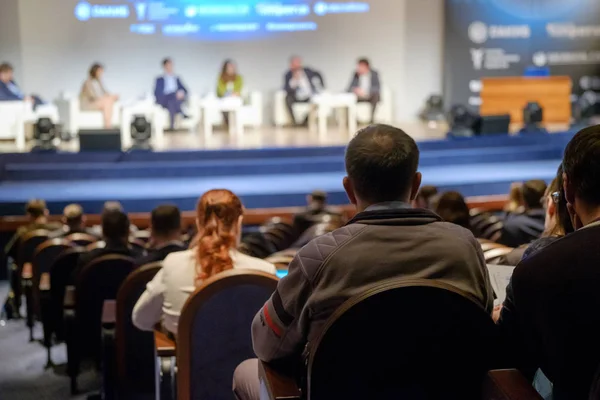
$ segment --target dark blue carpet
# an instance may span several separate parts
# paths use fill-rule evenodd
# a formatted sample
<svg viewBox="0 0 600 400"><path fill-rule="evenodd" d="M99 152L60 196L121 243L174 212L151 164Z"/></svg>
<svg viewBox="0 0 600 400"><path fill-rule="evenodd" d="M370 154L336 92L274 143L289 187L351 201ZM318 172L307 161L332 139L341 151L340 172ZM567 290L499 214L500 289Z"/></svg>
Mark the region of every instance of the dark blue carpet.
<svg viewBox="0 0 600 400"><path fill-rule="evenodd" d="M344 147L311 147L249 150L197 151L150 153L114 153L12 154L0 155L0 215L22 214L23 202L34 197L47 199L51 213L58 213L65 205L74 201L82 204L87 212L98 212L105 200L120 200L129 211L149 211L158 204L166 202L174 203L187 210L193 209L197 198L205 191L214 188L228 188L239 194L248 208L296 206L303 204L307 192L317 188L331 192L331 202L341 204L347 202L341 183L344 173ZM565 146L573 133L516 137L501 136L455 140L419 142L421 153L420 169L424 177L423 184L432 184L446 190L457 190L468 196L507 193L511 182L537 178L551 180L554 176Z"/></svg>

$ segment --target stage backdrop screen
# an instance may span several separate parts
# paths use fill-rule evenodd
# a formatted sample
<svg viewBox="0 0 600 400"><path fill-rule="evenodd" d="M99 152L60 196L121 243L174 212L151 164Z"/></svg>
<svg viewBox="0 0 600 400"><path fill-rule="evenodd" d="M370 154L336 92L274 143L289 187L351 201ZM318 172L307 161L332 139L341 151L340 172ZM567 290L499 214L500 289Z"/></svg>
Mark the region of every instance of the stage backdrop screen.
<svg viewBox="0 0 600 400"><path fill-rule="evenodd" d="M572 78L575 95L584 95L595 102L600 89L600 0L446 0L444 93L447 104L469 104L476 107L480 104L481 77L522 76L526 74L546 74L568 76Z"/></svg>
<svg viewBox="0 0 600 400"><path fill-rule="evenodd" d="M143 0L96 0L92 2L71 0L74 18L84 23L99 26L106 25L109 20L111 29L115 27L125 34L153 36L184 37L205 40L237 40L266 38L270 36L310 31L318 31L320 26L331 23L333 19L342 19L349 14L366 13L370 11L370 4L366 2L351 1L271 0L165 0L161 1ZM114 21L120 21L117 26Z"/></svg>

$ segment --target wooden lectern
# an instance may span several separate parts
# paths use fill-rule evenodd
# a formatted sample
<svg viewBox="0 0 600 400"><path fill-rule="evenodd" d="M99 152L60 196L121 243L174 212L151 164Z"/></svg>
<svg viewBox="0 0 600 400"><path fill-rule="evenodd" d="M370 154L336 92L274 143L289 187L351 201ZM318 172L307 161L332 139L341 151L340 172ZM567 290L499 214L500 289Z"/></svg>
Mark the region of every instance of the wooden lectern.
<svg viewBox="0 0 600 400"><path fill-rule="evenodd" d="M555 76L553 77L505 77L483 78L481 95L482 103L480 110L481 116L506 114L510 114L512 123L523 123L523 109L528 102L538 102L543 109L543 123L569 124L571 120L571 105L570 98L572 91L572 85L571 78L566 76Z"/></svg>

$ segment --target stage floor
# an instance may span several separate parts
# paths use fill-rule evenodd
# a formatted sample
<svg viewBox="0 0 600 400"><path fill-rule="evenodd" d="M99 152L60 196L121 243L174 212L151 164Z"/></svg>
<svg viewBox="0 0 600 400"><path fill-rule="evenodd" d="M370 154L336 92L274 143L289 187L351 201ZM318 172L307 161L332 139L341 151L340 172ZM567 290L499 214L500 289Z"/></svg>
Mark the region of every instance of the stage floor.
<svg viewBox="0 0 600 400"><path fill-rule="evenodd" d="M279 128L266 126L258 129L247 128L241 138L230 136L226 130L216 128L211 138L205 139L202 131L181 130L174 132L166 132L163 147L153 149L157 151L199 150L242 149L282 148L343 146L347 144L351 136L347 130L339 129L335 126L330 126L326 135L321 137L316 133L311 133L307 128ZM445 122L430 125L421 121L406 121L393 124L402 129L417 141L436 140L445 138L449 128ZM0 153L12 153L17 152L15 141L0 140ZM60 143L59 150L75 152L79 151L79 144L78 140ZM562 132L567 130L569 126L561 125L551 125L546 128L551 132ZM521 127L515 124L511 129L511 134L516 133ZM28 141L26 152L30 151L33 141Z"/></svg>

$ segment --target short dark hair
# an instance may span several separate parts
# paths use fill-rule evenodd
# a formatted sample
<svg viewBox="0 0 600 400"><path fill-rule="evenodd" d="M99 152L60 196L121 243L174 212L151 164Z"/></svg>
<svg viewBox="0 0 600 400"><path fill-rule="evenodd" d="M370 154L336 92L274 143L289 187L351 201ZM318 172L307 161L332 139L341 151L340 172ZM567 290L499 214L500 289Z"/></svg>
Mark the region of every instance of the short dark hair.
<svg viewBox="0 0 600 400"><path fill-rule="evenodd" d="M38 218L44 215L46 211L47 207L45 201L41 199L32 199L27 202L25 209L26 214L34 218Z"/></svg>
<svg viewBox="0 0 600 400"><path fill-rule="evenodd" d="M596 125L584 129L578 132L571 140L566 147L563 160L563 170L568 180L569 186L573 188L577 197L591 205L600 205L600 186L599 182L600 172L600 125Z"/></svg>
<svg viewBox="0 0 600 400"><path fill-rule="evenodd" d="M423 200L424 203L427 204L427 207L430 207L433 199L438 193L439 192L437 187L433 185L423 185L419 190L417 197Z"/></svg>
<svg viewBox="0 0 600 400"><path fill-rule="evenodd" d="M328 198L327 192L320 190L313 190L315 191L311 192L310 196L313 201L323 202L324 204L327 200L327 196Z"/></svg>
<svg viewBox="0 0 600 400"><path fill-rule="evenodd" d="M459 192L453 191L448 191L439 196L435 211L443 220L463 227L467 229L471 229L470 216L469 208L463 196Z"/></svg>
<svg viewBox="0 0 600 400"><path fill-rule="evenodd" d="M7 63L1 63L0 66L0 73L9 71L13 71L13 68L11 64Z"/></svg>
<svg viewBox="0 0 600 400"><path fill-rule="evenodd" d="M119 210L107 210L102 215L102 232L105 239L112 240L120 240L129 236L130 222L127 214Z"/></svg>
<svg viewBox="0 0 600 400"><path fill-rule="evenodd" d="M388 125L374 124L360 130L350 142L347 148L345 158L346 170L349 178L352 183L357 194L363 199L374 203L398 200L409 192L418 167L419 157L419 150L414 140L402 130Z"/></svg>
<svg viewBox="0 0 600 400"><path fill-rule="evenodd" d="M547 186L544 180L529 180L524 183L522 187L522 194L523 198L524 206L529 209L533 209L542 208L542 199L544 198Z"/></svg>
<svg viewBox="0 0 600 400"><path fill-rule="evenodd" d="M98 63L94 63L90 68L89 73L89 77L96 80L98 71L99 70L104 68L102 64Z"/></svg>
<svg viewBox="0 0 600 400"><path fill-rule="evenodd" d="M162 60L162 65L164 68L167 64L172 62L172 59L168 57L167 57Z"/></svg>
<svg viewBox="0 0 600 400"><path fill-rule="evenodd" d="M180 211L175 205L161 205L152 210L151 217L151 223L153 232L161 236L168 236L174 233L181 231L181 216Z"/></svg>
<svg viewBox="0 0 600 400"><path fill-rule="evenodd" d="M370 68L370 61L366 58L361 58L358 60L358 64L364 64L368 67Z"/></svg>

